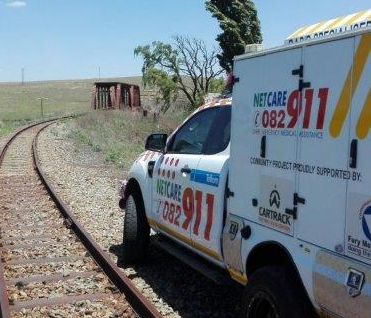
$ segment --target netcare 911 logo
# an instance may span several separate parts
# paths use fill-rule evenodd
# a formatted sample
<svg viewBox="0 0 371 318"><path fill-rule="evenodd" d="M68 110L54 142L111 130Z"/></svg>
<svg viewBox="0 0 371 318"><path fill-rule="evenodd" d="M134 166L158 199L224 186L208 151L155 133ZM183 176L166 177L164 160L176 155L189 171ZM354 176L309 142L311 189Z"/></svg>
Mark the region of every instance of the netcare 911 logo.
<svg viewBox="0 0 371 318"><path fill-rule="evenodd" d="M328 100L331 92L329 87L315 88L317 89L309 88L302 92L295 90L291 92L286 90L281 90L266 92L255 92L253 100L254 114L253 118L255 130L255 134L267 133L276 135L296 137L296 128L300 128L299 137L323 139L323 133L327 128L325 119L328 112ZM371 34L364 34L360 39L351 64L336 104L331 106L332 112L328 114L330 117L328 130L332 138L338 138L346 124L352 102L356 92L369 59L371 48ZM356 119L355 132L359 139L365 139L371 131L371 113L368 108L371 102L371 90L363 89L359 89L357 94L361 94L362 99L360 112Z"/></svg>

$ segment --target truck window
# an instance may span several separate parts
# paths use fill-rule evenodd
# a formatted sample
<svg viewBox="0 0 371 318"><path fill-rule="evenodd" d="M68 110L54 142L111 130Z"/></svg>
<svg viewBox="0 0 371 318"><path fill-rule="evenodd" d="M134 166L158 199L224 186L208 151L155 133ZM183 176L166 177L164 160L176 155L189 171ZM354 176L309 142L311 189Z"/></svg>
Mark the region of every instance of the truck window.
<svg viewBox="0 0 371 318"><path fill-rule="evenodd" d="M219 108L213 108L207 109L195 115L182 126L173 138L168 147L168 152L172 153L191 154L201 154L211 127L218 112L219 112Z"/></svg>
<svg viewBox="0 0 371 318"><path fill-rule="evenodd" d="M225 150L228 145L230 140L231 122L231 106L224 106L220 108L220 109L217 115L209 132L208 136L203 153L209 155L216 154Z"/></svg>

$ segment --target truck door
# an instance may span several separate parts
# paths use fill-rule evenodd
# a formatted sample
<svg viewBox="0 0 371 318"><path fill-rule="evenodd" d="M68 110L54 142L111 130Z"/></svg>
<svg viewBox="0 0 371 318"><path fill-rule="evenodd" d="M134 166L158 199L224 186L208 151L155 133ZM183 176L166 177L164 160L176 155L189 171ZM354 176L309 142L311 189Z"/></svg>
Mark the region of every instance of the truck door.
<svg viewBox="0 0 371 318"><path fill-rule="evenodd" d="M294 232L293 210L293 197L295 189L296 175L295 165L297 157L297 128L296 124L300 101L298 90L299 77L292 75L292 71L300 68L302 50L299 48L286 51L248 58L242 58L235 62L235 74L240 80L234 87L233 100L231 144L230 175L229 180L230 188L234 193L234 197L228 199L228 212L250 220L261 225L292 236Z"/></svg>
<svg viewBox="0 0 371 318"><path fill-rule="evenodd" d="M346 218L345 249L346 254L351 257L356 258L371 265L371 171L370 167L371 149L371 62L370 54L371 48L371 34L369 33L356 37L355 42L354 64L353 69L352 91L354 92L351 103L351 111L347 110L351 118L349 157L349 163L348 168L350 172L348 184L348 194Z"/></svg>
<svg viewBox="0 0 371 318"><path fill-rule="evenodd" d="M200 247L202 252L213 261L222 261L221 244L221 238L225 215L225 191L228 168L230 132L231 118L231 106L221 106L217 115L209 132L197 169L192 172L191 178L193 182L195 204L194 207L195 210L192 222L191 237L193 245Z"/></svg>
<svg viewBox="0 0 371 318"><path fill-rule="evenodd" d="M347 79L353 60L354 38L349 38L306 46L303 53L304 67L304 80L310 83L310 87L303 91L303 106L298 124L300 128L299 138L300 144L298 161L301 165L298 174L299 183L297 197L301 199L298 203L297 236L303 240L334 251L343 246L344 240L345 209L346 201L346 189L349 178L348 163L349 117L344 112L350 105L351 87L350 83L351 79Z"/></svg>
<svg viewBox="0 0 371 318"><path fill-rule="evenodd" d="M194 209L194 191L191 178L192 172L197 169L198 163L209 131L213 121L218 111L217 109L209 108L197 113L182 125L178 130L171 138L168 143L166 152L157 162L155 166L153 175L152 216L155 227L164 233L178 240L179 242L191 245L190 232Z"/></svg>

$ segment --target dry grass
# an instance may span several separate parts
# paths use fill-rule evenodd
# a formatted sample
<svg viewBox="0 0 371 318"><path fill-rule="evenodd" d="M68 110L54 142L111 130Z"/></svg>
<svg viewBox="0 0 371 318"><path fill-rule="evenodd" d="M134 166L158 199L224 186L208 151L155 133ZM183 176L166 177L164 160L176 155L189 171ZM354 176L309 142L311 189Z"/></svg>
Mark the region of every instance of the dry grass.
<svg viewBox="0 0 371 318"><path fill-rule="evenodd" d="M4 121L17 121L24 120L33 121L41 119L41 110L39 97L45 97L49 99L44 101L44 118L56 117L84 112L89 109L90 101L90 97L89 88L91 91L91 85L84 82L50 82L28 83L24 85L16 84L0 84L0 119Z"/></svg>
<svg viewBox="0 0 371 318"><path fill-rule="evenodd" d="M85 115L78 117L71 122L70 135L78 144L88 145L95 151L100 153L104 156L104 160L126 170L130 167L135 158L144 150L144 143L148 135L153 132L171 133L185 117L182 113L171 113L160 116L159 122L155 123L152 117L143 117L141 113L128 111L92 111Z"/></svg>
<svg viewBox="0 0 371 318"><path fill-rule="evenodd" d="M88 80L49 81L41 82L28 82L23 85L19 83L0 83L0 137L10 132L17 126L30 122L36 121L41 119L41 110L39 97L45 97L49 99L44 102L44 118L60 117L73 114L78 114L90 110L91 93L95 79ZM141 77L124 78L110 79L140 85L141 81Z"/></svg>

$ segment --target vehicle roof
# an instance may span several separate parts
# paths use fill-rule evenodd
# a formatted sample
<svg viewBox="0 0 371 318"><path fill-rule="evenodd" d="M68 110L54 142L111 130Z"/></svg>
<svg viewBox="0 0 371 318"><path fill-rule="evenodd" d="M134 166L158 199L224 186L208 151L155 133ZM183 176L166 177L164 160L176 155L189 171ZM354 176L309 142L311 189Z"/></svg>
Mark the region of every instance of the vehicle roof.
<svg viewBox="0 0 371 318"><path fill-rule="evenodd" d="M173 131L169 137L169 138L177 132L181 126L183 126L185 122L186 122L193 116L197 113L205 109L214 107L223 106L231 106L232 104L232 97L223 97L219 98L216 98L206 103L199 107L188 116L177 128Z"/></svg>
<svg viewBox="0 0 371 318"><path fill-rule="evenodd" d="M297 48L303 47L320 43L335 41L340 39L353 37L364 34L371 33L371 28L367 28L361 29L358 31L347 31L340 34L331 36L313 39L293 44L284 45L277 47L257 52L258 53L250 53L237 56L234 57L234 61L237 61L251 58L259 56L262 56L278 52L290 50Z"/></svg>
<svg viewBox="0 0 371 318"><path fill-rule="evenodd" d="M217 98L210 101L204 104L198 108L197 109L195 112L201 111L202 110L206 108L214 107L219 106L225 106L232 105L232 97L227 97L229 98L222 97L224 98Z"/></svg>
<svg viewBox="0 0 371 318"><path fill-rule="evenodd" d="M329 20L315 23L311 25L303 26L298 29L286 38L285 45L291 41L298 42L294 40L301 39L304 39L299 41L302 41L318 37L323 37L327 32L329 37L332 33L343 32L346 30L351 30L359 28L366 27L371 19L371 9L370 9L343 16L337 17Z"/></svg>

